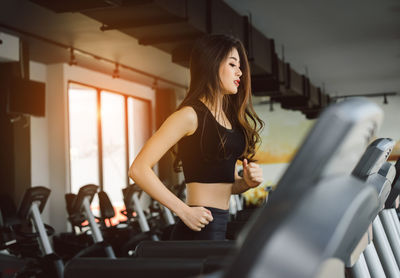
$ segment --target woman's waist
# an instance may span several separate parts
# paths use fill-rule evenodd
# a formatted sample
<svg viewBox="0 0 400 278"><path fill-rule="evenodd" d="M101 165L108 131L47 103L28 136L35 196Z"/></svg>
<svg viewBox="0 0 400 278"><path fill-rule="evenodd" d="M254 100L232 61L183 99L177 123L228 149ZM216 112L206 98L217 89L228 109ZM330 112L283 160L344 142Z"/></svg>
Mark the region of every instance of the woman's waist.
<svg viewBox="0 0 400 278"><path fill-rule="evenodd" d="M215 208L225 210L229 209L229 202L231 194L232 187L232 183L205 183L193 182L186 185L187 193L187 204L191 206L201 206Z"/></svg>

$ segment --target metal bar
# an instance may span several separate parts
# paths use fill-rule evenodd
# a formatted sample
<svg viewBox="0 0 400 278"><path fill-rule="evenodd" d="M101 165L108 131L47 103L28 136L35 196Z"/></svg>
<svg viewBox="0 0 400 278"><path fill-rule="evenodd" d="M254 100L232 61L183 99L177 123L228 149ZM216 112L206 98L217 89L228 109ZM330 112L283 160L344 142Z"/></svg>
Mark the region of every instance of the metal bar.
<svg viewBox="0 0 400 278"><path fill-rule="evenodd" d="M95 243L102 242L103 242L103 238L100 230L96 222L92 212L90 208L90 204L88 198L90 197L85 197L84 201L83 202L84 212L89 223L92 233L92 237Z"/></svg>
<svg viewBox="0 0 400 278"><path fill-rule="evenodd" d="M109 246L105 246L104 250L106 254L107 257L111 259L116 259L116 257L114 251L111 246L107 245Z"/></svg>
<svg viewBox="0 0 400 278"><path fill-rule="evenodd" d="M234 194L236 195L233 195L235 199L237 210L239 211L243 210L243 208L241 200L239 194Z"/></svg>
<svg viewBox="0 0 400 278"><path fill-rule="evenodd" d="M397 264L400 265L400 238L397 233L392 217L389 211L385 210L382 210L379 214L381 221L387 236L393 253L395 257Z"/></svg>
<svg viewBox="0 0 400 278"><path fill-rule="evenodd" d="M400 93L398 92L381 92L381 93L363 94L345 95L331 97L334 99L346 98L351 97L376 97L393 96L400 95Z"/></svg>
<svg viewBox="0 0 400 278"><path fill-rule="evenodd" d="M370 273L372 277L377 278L385 278L386 276L381 263L380 261L373 242L370 242L367 246L363 253L367 265Z"/></svg>
<svg viewBox="0 0 400 278"><path fill-rule="evenodd" d="M171 211L166 207L161 204L159 204L163 213L164 217L165 220L168 225L171 225L175 224L175 220L173 216Z"/></svg>
<svg viewBox="0 0 400 278"><path fill-rule="evenodd" d="M144 214L143 210L138 197L139 192L135 192L132 197L134 205L135 212L138 214L139 224L142 231L143 232L149 232L150 230L146 217Z"/></svg>
<svg viewBox="0 0 400 278"><path fill-rule="evenodd" d="M229 208L229 212L231 215L235 215L236 216L238 209L237 211L236 201L233 195L230 196L229 205L230 203Z"/></svg>
<svg viewBox="0 0 400 278"><path fill-rule="evenodd" d="M92 212L90 208L89 196L86 196L83 202L83 204L84 212L89 223L90 228L92 233L92 236L94 243L101 243L104 241L99 227L96 222ZM107 257L113 259L117 258L116 257L112 247L108 245L104 247L104 253L105 251Z"/></svg>
<svg viewBox="0 0 400 278"><path fill-rule="evenodd" d="M397 233L397 234L400 238L400 224L398 216L396 211L393 207L393 209L389 209L389 211L393 219L393 221L395 225Z"/></svg>
<svg viewBox="0 0 400 278"><path fill-rule="evenodd" d="M379 257L385 272L388 277L396 277L400 278L400 274L399 269L387 238L383 227L379 217L376 217L373 223L373 233L374 237L373 241L374 243Z"/></svg>
<svg viewBox="0 0 400 278"><path fill-rule="evenodd" d="M39 209L39 202L36 201L32 203L30 213L31 211L31 217L33 218L33 222L36 230L39 234L39 242L42 248L45 255L53 254L53 250L52 248L42 220L41 217Z"/></svg>
<svg viewBox="0 0 400 278"><path fill-rule="evenodd" d="M352 268L351 271L354 278L371 278L370 272L369 271L363 254L361 253L360 257L359 258Z"/></svg>

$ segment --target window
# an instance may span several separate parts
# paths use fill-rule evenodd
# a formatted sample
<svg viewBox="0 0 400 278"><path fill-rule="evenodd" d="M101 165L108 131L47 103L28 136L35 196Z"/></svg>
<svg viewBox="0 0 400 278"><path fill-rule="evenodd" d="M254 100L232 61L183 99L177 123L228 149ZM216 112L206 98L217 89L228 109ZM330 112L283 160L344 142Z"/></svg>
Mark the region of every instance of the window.
<svg viewBox="0 0 400 278"><path fill-rule="evenodd" d="M145 142L151 136L151 105L150 101L132 97L120 93L112 92L70 81L68 91L69 125L71 184L71 192L76 194L81 186L91 183L98 185L107 193L117 213L124 208L122 193L122 189L128 185L128 171L129 165L134 159ZM92 205L93 210L98 210L97 198ZM123 218L119 214L118 219Z"/></svg>
<svg viewBox="0 0 400 278"><path fill-rule="evenodd" d="M124 96L108 92L102 91L101 94L101 103L102 149L103 171L103 190L106 191L110 199L122 206L121 190L127 186L127 181L128 177L127 172L127 164L125 134L125 100Z"/></svg>
<svg viewBox="0 0 400 278"><path fill-rule="evenodd" d="M95 89L75 85L70 87L68 96L69 106L69 118L70 152L71 186L71 191L77 193L81 186L90 183L99 184L99 169L98 142L97 119L97 93Z"/></svg>

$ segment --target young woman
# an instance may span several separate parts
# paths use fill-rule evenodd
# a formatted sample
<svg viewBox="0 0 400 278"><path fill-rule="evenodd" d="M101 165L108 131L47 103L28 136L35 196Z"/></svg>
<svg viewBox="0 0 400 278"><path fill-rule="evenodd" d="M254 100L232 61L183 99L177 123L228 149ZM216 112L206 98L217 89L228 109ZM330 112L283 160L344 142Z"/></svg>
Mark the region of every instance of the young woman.
<svg viewBox="0 0 400 278"><path fill-rule="evenodd" d="M249 160L254 156L256 143L260 140L258 132L263 126L263 122L256 115L251 104L250 79L249 67L244 47L240 41L233 37L225 35L209 35L200 39L193 48L190 63L191 82L188 93L176 112L169 116L159 129L147 142L131 166L129 172L130 177L146 192L155 199L170 209L180 218L172 234L172 239L225 239L230 195L240 193L257 186L263 181L261 168ZM175 166L182 166L185 178L187 193L186 203L182 202L164 186L152 170L152 168L166 152L177 143L178 148ZM238 176L235 165L238 159L243 159L243 177Z"/></svg>

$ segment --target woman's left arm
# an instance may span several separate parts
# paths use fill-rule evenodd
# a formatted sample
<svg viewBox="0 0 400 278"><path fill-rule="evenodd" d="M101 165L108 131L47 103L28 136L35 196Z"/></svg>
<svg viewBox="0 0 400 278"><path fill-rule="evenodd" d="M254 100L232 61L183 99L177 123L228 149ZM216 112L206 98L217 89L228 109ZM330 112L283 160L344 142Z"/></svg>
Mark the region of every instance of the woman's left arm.
<svg viewBox="0 0 400 278"><path fill-rule="evenodd" d="M248 163L246 158L243 161L243 178L239 176L236 170L235 171L235 181L232 187L231 194L239 194L244 192L251 188L257 187L259 185L263 182L263 175L261 167L257 164L253 162Z"/></svg>

